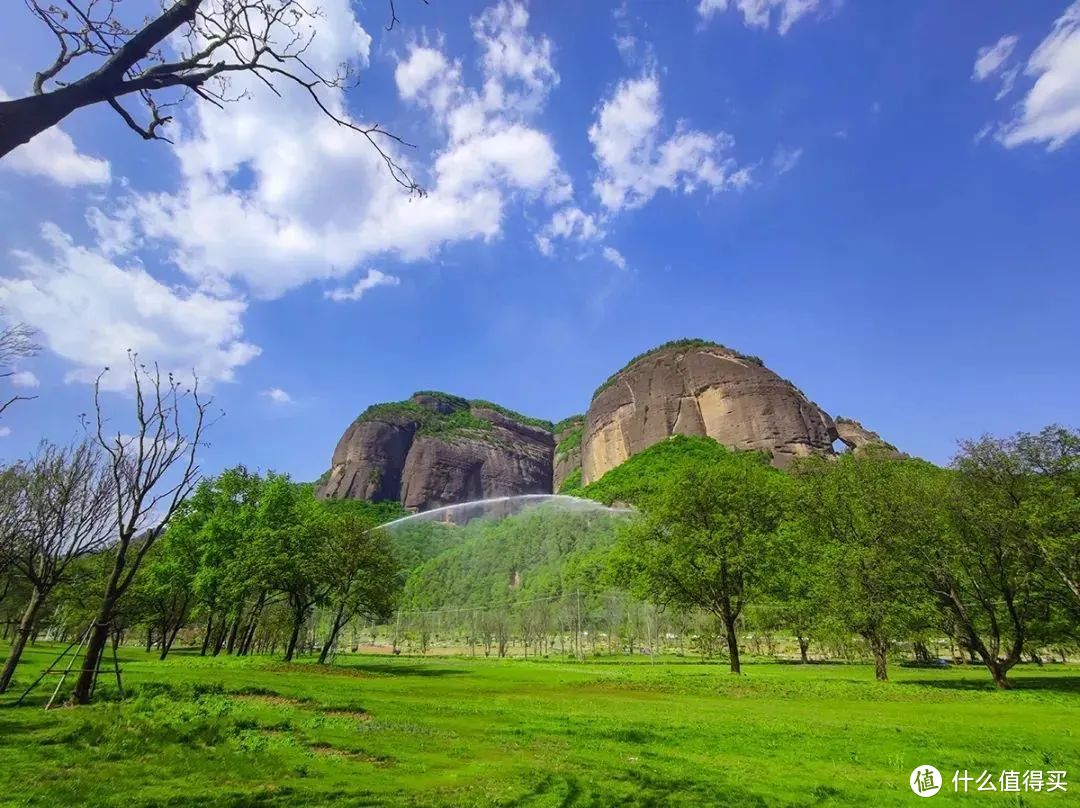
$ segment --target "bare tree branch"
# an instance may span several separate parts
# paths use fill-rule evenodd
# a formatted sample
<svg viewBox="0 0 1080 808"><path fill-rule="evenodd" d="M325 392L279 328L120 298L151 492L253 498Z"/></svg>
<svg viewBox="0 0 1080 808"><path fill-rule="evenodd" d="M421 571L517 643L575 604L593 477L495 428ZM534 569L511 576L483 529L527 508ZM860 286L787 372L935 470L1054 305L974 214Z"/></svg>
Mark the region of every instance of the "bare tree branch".
<svg viewBox="0 0 1080 808"><path fill-rule="evenodd" d="M158 15L133 26L119 17L124 0L71 0L45 5L45 0L23 0L28 9L57 38L58 52L52 63L35 75L32 96L0 102L0 158L81 107L107 103L133 131L146 140L168 140L163 131L173 119L162 111L179 102L174 93L164 100L157 95L178 90L219 106L245 96L228 97L228 79L231 74L253 75L280 97L277 81L294 84L303 89L321 112L337 124L361 134L377 152L395 181L412 194L425 194L387 145L412 146L376 124L367 126L351 121L319 95L324 90L343 90L355 86L352 65L343 63L331 76L316 70L305 56L314 39L322 12L297 0L171 0ZM95 56L101 64L72 81L62 80L76 60ZM143 124L120 101L137 93L149 113ZM399 20L391 0L389 31Z"/></svg>

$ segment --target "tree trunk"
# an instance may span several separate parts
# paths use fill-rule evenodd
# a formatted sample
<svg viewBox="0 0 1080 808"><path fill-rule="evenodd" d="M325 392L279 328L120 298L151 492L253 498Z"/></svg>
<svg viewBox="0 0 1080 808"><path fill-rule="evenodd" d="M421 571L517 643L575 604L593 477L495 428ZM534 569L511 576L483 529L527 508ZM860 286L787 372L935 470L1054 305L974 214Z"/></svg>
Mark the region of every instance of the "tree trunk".
<svg viewBox="0 0 1080 808"><path fill-rule="evenodd" d="M252 646L260 617L261 617L262 603L260 598L260 603L257 607L256 611L252 614L249 625L242 642L241 646L240 655L250 655Z"/></svg>
<svg viewBox="0 0 1080 808"><path fill-rule="evenodd" d="M218 656L223 648L224 646L227 635L227 629L226 618L223 616L221 623L218 628L216 637L214 643L213 656Z"/></svg>
<svg viewBox="0 0 1080 808"><path fill-rule="evenodd" d="M161 661L165 660L173 645L180 629L182 628L182 622L178 620L174 625L171 631L167 635L163 635L161 643L161 652L159 658Z"/></svg>
<svg viewBox="0 0 1080 808"><path fill-rule="evenodd" d="M213 615L212 611L208 617L206 629L200 653L200 656L205 656L207 652L212 634L213 622Z"/></svg>
<svg viewBox="0 0 1080 808"><path fill-rule="evenodd" d="M285 662L291 662L294 656L302 626L304 613L302 609L294 607L294 611L291 632L284 659Z"/></svg>
<svg viewBox="0 0 1080 808"><path fill-rule="evenodd" d="M9 686L28 639L32 631L33 625L40 607L44 600L44 596L37 587L33 587L29 601L20 622L3 668L0 672L0 693L5 692Z"/></svg>
<svg viewBox="0 0 1080 808"><path fill-rule="evenodd" d="M741 664L739 652L738 639L736 631L736 618L732 616L725 616L724 621L726 632L726 642L729 655L730 665L730 672L733 674L741 674Z"/></svg>
<svg viewBox="0 0 1080 808"><path fill-rule="evenodd" d="M808 654L809 638L799 636L798 641L800 652L800 659L803 664L808 664Z"/></svg>
<svg viewBox="0 0 1080 808"><path fill-rule="evenodd" d="M874 660L875 670L875 678L879 681L883 682L888 681L887 668L887 643L879 638L872 636L869 640Z"/></svg>
<svg viewBox="0 0 1080 808"><path fill-rule="evenodd" d="M996 687L1003 690L1011 689L1012 685L1008 680L1006 675L1008 669L996 660L986 662Z"/></svg>
<svg viewBox="0 0 1080 808"><path fill-rule="evenodd" d="M226 651L228 655L233 654L241 617L240 610L239 608L237 614L232 623L229 634L226 646Z"/></svg>
<svg viewBox="0 0 1080 808"><path fill-rule="evenodd" d="M77 683L72 698L76 704L88 704L91 699L100 661L109 637L109 626L117 598L113 591L113 581L111 580L104 600L93 625Z"/></svg>
<svg viewBox="0 0 1080 808"><path fill-rule="evenodd" d="M345 621L344 616L344 606L340 606L335 616L332 625L331 632L323 646L318 661L319 665L325 664L329 654Z"/></svg>

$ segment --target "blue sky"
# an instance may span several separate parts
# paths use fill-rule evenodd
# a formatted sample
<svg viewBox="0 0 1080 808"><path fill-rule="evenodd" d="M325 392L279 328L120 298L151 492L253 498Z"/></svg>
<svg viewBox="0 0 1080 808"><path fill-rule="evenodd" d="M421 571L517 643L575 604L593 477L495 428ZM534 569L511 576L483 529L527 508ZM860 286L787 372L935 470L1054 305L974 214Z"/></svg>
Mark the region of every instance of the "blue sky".
<svg viewBox="0 0 1080 808"><path fill-rule="evenodd" d="M387 33L385 4L324 0L312 57L319 64L356 63L358 86L326 100L354 121L377 122L416 145L396 152L431 194L411 200L388 177L364 139L325 120L298 94L276 99L259 92L221 112L189 104L178 111L173 145L142 142L107 109L85 109L0 162L0 302L9 318L37 326L45 351L19 365L19 392L38 395L3 414L0 458L24 456L40 439L76 436L96 368L117 363L128 346L179 371L194 366L227 414L214 428L204 466L209 472L239 462L313 478L325 469L344 426L369 404L432 388L486 399L550 420L585 411L593 388L632 356L667 339L697 335L758 355L832 414L854 417L911 453L945 463L959 438L1076 423L1080 337L1080 2L877 3L819 0L698 0L626 3L397 3L402 23ZM15 12L0 61L0 89L21 95L52 54L48 34L27 14ZM119 412L127 400L119 374L107 403Z"/></svg>

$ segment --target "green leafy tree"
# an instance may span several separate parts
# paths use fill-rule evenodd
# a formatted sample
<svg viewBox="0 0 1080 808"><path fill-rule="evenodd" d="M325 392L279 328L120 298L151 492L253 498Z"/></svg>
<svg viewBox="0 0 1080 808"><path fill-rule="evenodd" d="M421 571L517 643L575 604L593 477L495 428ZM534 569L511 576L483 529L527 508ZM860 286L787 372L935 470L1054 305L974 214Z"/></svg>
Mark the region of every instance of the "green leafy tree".
<svg viewBox="0 0 1080 808"><path fill-rule="evenodd" d="M196 609L206 620L202 651L219 652L227 643L230 653L240 633L240 650L247 650L254 625L267 603L268 587L265 578L265 560L259 555L264 546L255 540L256 519L263 488L263 478L240 465L211 478L202 481L174 518L164 539L170 546L170 553L176 556L175 563L187 570L194 566L191 587ZM241 622L247 627L240 632Z"/></svg>
<svg viewBox="0 0 1080 808"><path fill-rule="evenodd" d="M1025 457L1021 440L998 440L987 437L963 443L952 465L954 474L927 499L947 503L945 522L935 535L926 535L918 556L946 618L957 630L963 644L983 661L999 689L1010 688L1007 672L1019 662L1026 647L1048 639L1045 630L1053 625L1050 615L1055 586L1059 588L1067 560L1060 557L1057 571L1049 558L1058 552L1051 527L1059 518L1057 494Z"/></svg>
<svg viewBox="0 0 1080 808"><path fill-rule="evenodd" d="M1030 518L1034 540L1052 572L1072 598L1074 608L1080 605L1080 431L1050 425L1037 434L1020 433L1004 444L1004 449L1015 456L1027 474L1033 502Z"/></svg>
<svg viewBox="0 0 1080 808"><path fill-rule="evenodd" d="M285 597L291 616L290 634L285 653L285 661L291 661L296 652L301 629L312 608L325 600L331 589L326 573L324 551L333 532L333 520L328 510L314 498L312 485L296 485L285 475L270 474L267 478L256 516L258 551L269 585Z"/></svg>
<svg viewBox="0 0 1080 808"><path fill-rule="evenodd" d="M642 497L643 518L631 522L621 533L616 559L619 574L637 594L664 605L706 610L722 620L732 673L741 672L736 622L753 593L761 568L761 554L782 524L785 477L769 465L765 454L719 451L709 465L685 464L659 482L654 493Z"/></svg>
<svg viewBox="0 0 1080 808"><path fill-rule="evenodd" d="M372 620L385 620L390 616L395 598L399 590L398 563L388 536L371 517L362 513L346 513L333 514L325 544L321 550L321 560L329 590L327 599L333 615L319 658L319 664L325 664L341 630L352 619L359 616Z"/></svg>
<svg viewBox="0 0 1080 808"><path fill-rule="evenodd" d="M911 557L911 546L917 535L933 535L934 528L919 523L927 492L925 484L929 464L894 459L882 453L869 451L857 455L849 452L835 459L807 458L797 465L792 513L798 530L809 541L802 546L812 552L822 617L839 630L857 634L867 642L874 660L876 679L887 681L887 659L892 644L925 620L932 607L917 564Z"/></svg>
<svg viewBox="0 0 1080 808"><path fill-rule="evenodd" d="M769 539L768 544L761 556L762 570L760 577L762 582L761 613L759 620L769 626L784 627L791 631L798 643L801 662L809 662L808 654L810 642L821 622L822 611L819 560L813 536L795 520L787 519Z"/></svg>

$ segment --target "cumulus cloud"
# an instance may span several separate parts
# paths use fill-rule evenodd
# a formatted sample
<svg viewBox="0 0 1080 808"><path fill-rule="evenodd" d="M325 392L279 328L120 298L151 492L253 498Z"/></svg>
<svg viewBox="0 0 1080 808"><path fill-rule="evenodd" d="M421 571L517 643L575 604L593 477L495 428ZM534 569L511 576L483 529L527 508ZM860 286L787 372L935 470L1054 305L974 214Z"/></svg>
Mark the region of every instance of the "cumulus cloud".
<svg viewBox="0 0 1080 808"><path fill-rule="evenodd" d="M616 249L610 246L605 246L602 250L602 257L606 260L611 263L619 269L625 271L627 268L627 263L623 255Z"/></svg>
<svg viewBox="0 0 1080 808"><path fill-rule="evenodd" d="M24 174L43 177L64 187L74 187L84 185L100 185L109 183L111 176L110 163L106 160L89 156L78 151L71 137L58 126L54 126L13 150L0 163L0 167ZM9 96L0 88L0 100L9 100Z"/></svg>
<svg viewBox="0 0 1080 808"><path fill-rule="evenodd" d="M244 340L241 319L247 305L240 299L222 299L202 292L170 287L150 275L137 261L122 266L98 251L78 245L55 225L46 223L41 233L50 251L45 255L24 251L13 251L16 274L0 279L0 304L12 318L35 327L49 349L75 366L67 375L67 381L92 381L104 366L122 366L130 349L159 364L163 370L186 376L193 370L208 383L233 380L235 371L258 355L259 348ZM105 389L122 389L131 381L126 374L112 373L102 379Z"/></svg>
<svg viewBox="0 0 1080 808"><path fill-rule="evenodd" d="M282 405L288 405L294 403L293 398L284 390L278 387L273 387L263 391L263 395L275 404Z"/></svg>
<svg viewBox="0 0 1080 808"><path fill-rule="evenodd" d="M1017 107L1015 117L998 128L997 137L1007 147L1012 148L1027 143L1046 143L1049 150L1058 149L1080 131L1080 2L1073 2L1054 23L1050 32L1029 57L1023 70L1025 76L1034 78L1033 84Z"/></svg>
<svg viewBox="0 0 1080 808"><path fill-rule="evenodd" d="M708 133L692 129L680 122L669 137L662 137L662 114L659 82L655 73L647 73L641 77L620 82L611 97L602 103L588 134L599 170L592 189L604 207L611 212L643 206L660 190L677 190L687 194L704 187L715 191L745 185L749 178L748 169L737 169L734 159L726 154L734 144L733 138L724 132Z"/></svg>
<svg viewBox="0 0 1080 808"><path fill-rule="evenodd" d="M260 298L274 298L310 281L347 277L360 262L379 255L411 261L429 258L444 245L465 240L497 238L512 197L555 205L569 197L570 187L550 137L529 122L559 78L551 62L551 42L528 33L529 12L522 3L504 0L480 14L471 25L478 45L481 82L476 88L466 84L460 63L450 60L437 45L413 43L395 68L395 80L400 98L429 112L446 137L429 166L415 164L415 153L401 152L389 138L379 141L384 150L421 181L429 195L422 199L410 198L388 173L382 159L363 136L326 118L301 88L282 86L280 98L245 73L234 77L234 92L246 92L249 97L223 111L205 104L194 107L189 126L175 147L182 179L178 190L135 194L124 208L92 223L105 247L150 239L170 246L170 260L201 287L224 293L238 285ZM325 1L306 55L316 69L328 72L341 61L360 66L367 62L371 39L356 20L349 0ZM337 117L364 124L350 114L342 90L324 89L321 100Z"/></svg>
<svg viewBox="0 0 1080 808"><path fill-rule="evenodd" d="M707 21L715 15L733 8L741 13L745 26L768 29L775 19L777 31L784 36L798 20L820 8L821 4L820 0L698 0L697 11L700 17Z"/></svg>
<svg viewBox="0 0 1080 808"><path fill-rule="evenodd" d="M586 213L576 206L568 205L555 211L550 220L536 236L536 242L542 254L550 256L554 250L554 241L558 239L582 242L589 242L604 237L596 216Z"/></svg>
<svg viewBox="0 0 1080 808"><path fill-rule="evenodd" d="M40 386L40 382L34 373L28 370L14 372L10 377L10 381L15 387L30 388L35 388Z"/></svg>
<svg viewBox="0 0 1080 808"><path fill-rule="evenodd" d="M376 269L371 269L364 278L360 279L350 286L338 287L328 290L323 294L326 298L335 302L343 302L360 300L367 291L378 286L397 286L400 282L398 278L384 273Z"/></svg>

